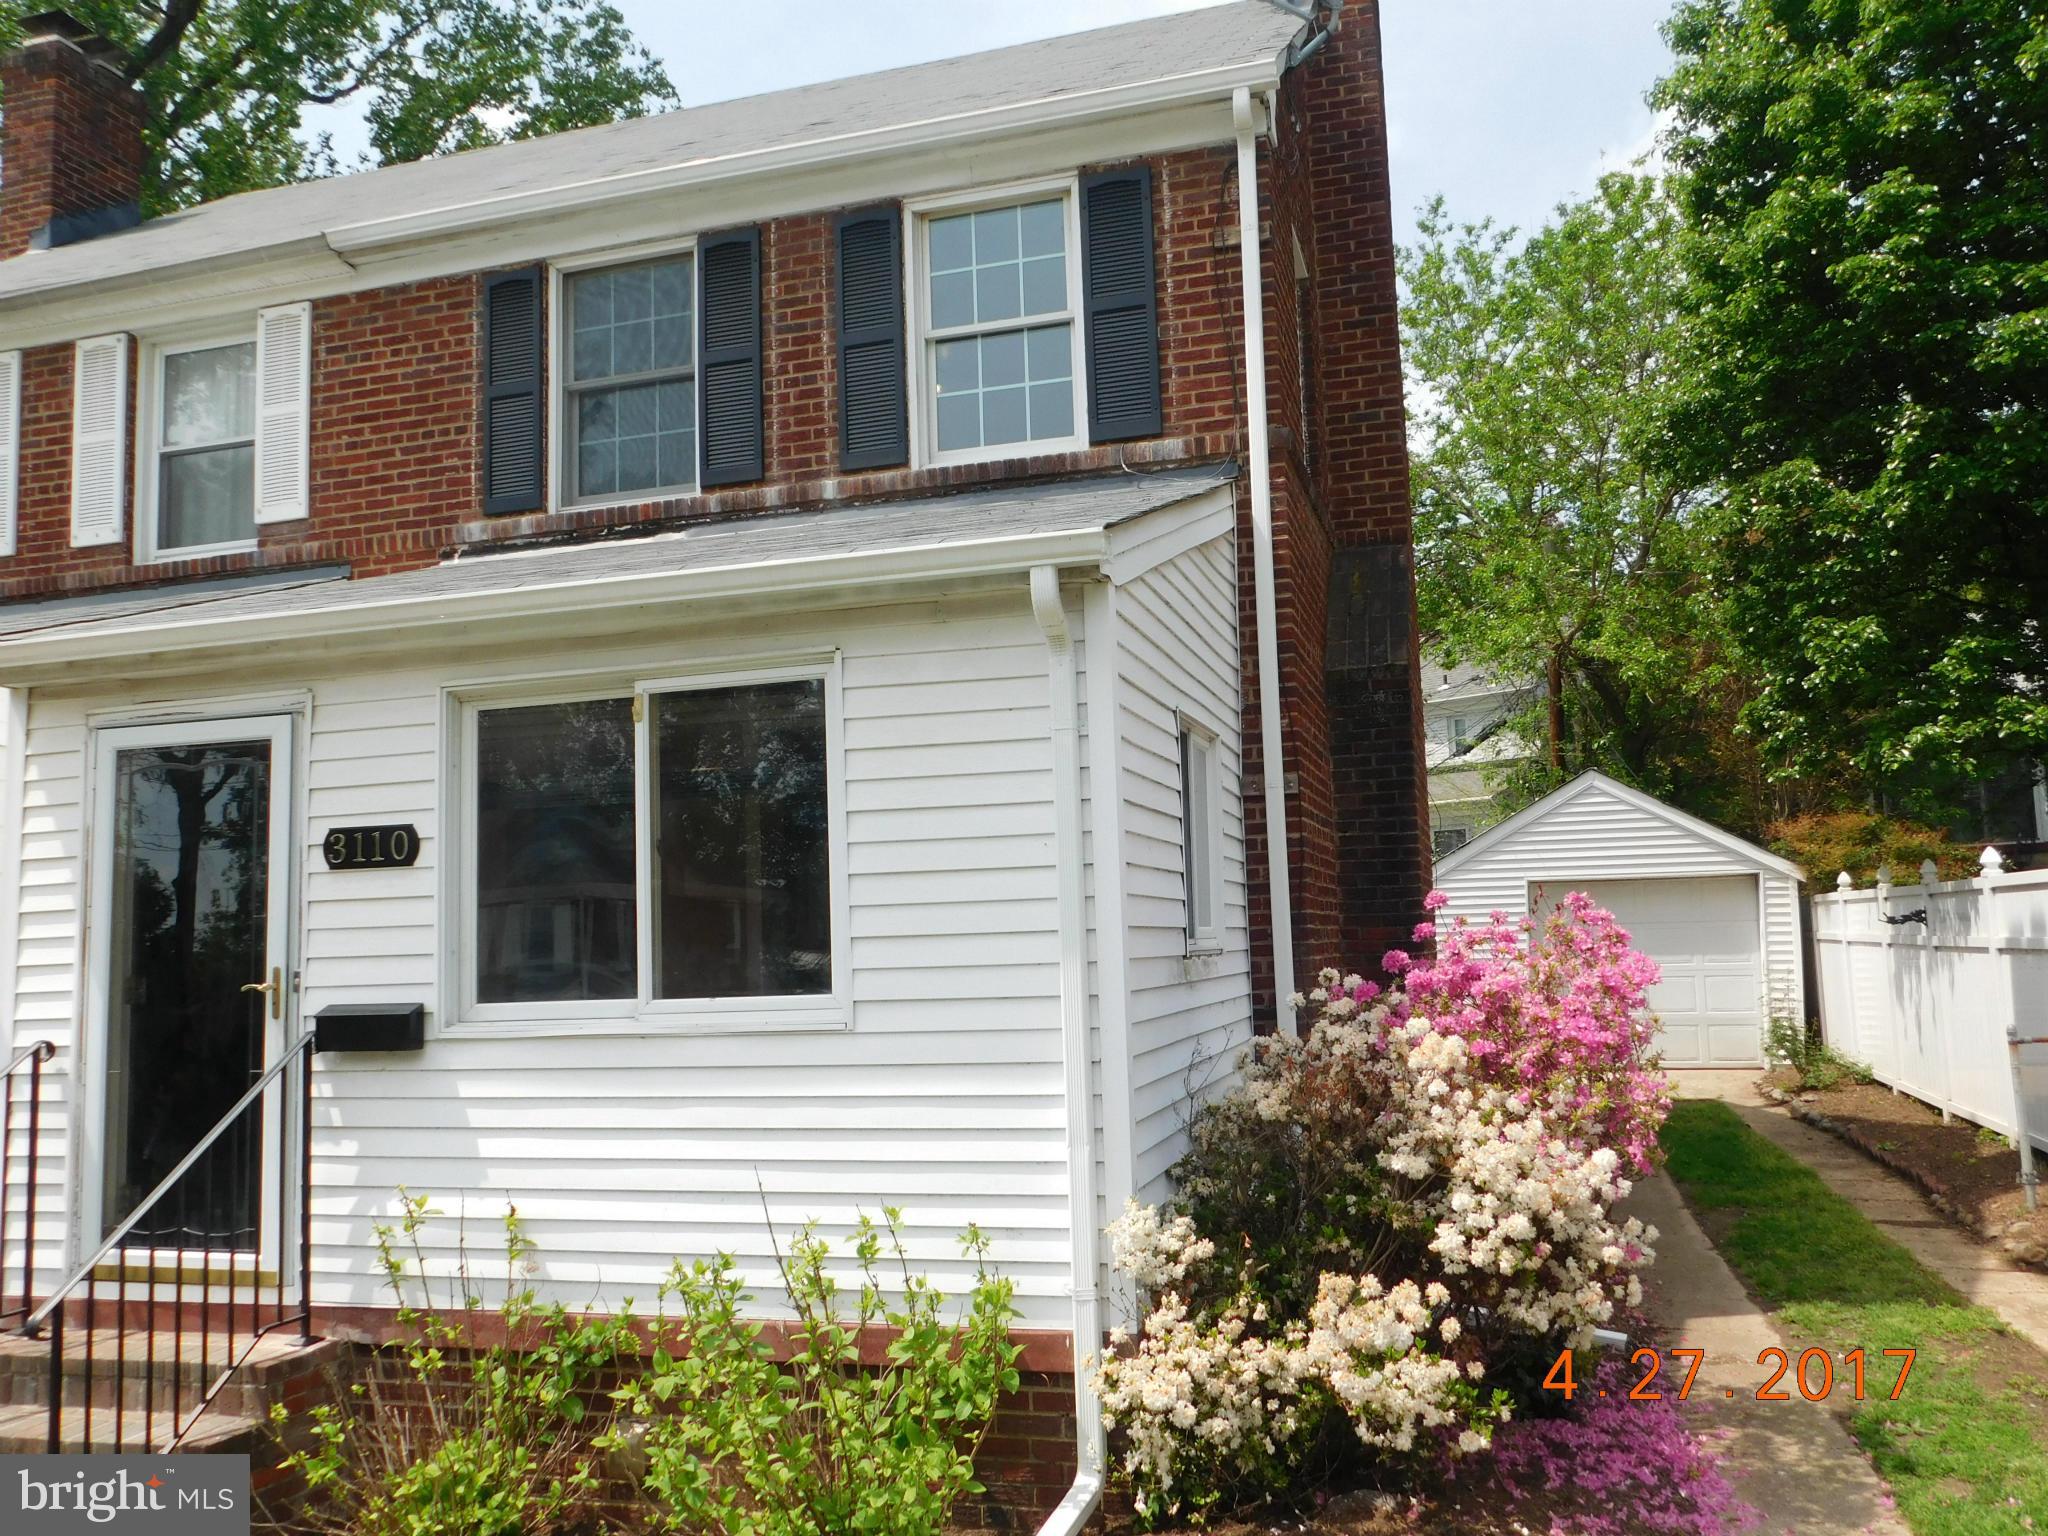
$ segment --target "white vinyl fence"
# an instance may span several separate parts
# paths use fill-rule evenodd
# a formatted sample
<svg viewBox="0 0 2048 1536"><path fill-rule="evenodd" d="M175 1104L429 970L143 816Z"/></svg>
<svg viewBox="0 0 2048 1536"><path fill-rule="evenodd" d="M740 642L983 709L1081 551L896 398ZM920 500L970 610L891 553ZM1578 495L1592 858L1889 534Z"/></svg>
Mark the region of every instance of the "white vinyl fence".
<svg viewBox="0 0 2048 1536"><path fill-rule="evenodd" d="M1870 1065L1878 1080L1954 1115L2015 1137L2022 1122L2033 1145L2048 1151L2048 871L2004 873L1995 850L1986 850L1979 879L1936 883L1932 863L1922 864L1920 885L1894 886L1882 869L1875 889L1856 890L1842 874L1833 893L1815 895L1811 903L1823 1029L1828 1044Z"/></svg>

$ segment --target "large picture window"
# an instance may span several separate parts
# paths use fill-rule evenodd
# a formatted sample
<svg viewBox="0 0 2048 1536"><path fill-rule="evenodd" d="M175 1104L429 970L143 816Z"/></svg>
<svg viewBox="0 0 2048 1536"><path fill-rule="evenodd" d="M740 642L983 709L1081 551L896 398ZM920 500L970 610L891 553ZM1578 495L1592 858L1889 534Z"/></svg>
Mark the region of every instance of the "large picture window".
<svg viewBox="0 0 2048 1536"><path fill-rule="evenodd" d="M921 217L924 428L933 458L981 457L1009 445L1072 443L1080 436L1074 316L1077 292L1070 196L1055 194L957 212L933 211Z"/></svg>
<svg viewBox="0 0 2048 1536"><path fill-rule="evenodd" d="M520 1018L613 1019L638 1011L658 1016L829 1002L837 982L827 676L807 675L644 687L591 698L475 704L465 713L470 772L465 994L478 1022Z"/></svg>
<svg viewBox="0 0 2048 1536"><path fill-rule="evenodd" d="M564 379L569 501L690 490L697 484L697 420L695 264L686 254L633 265L572 274L563 283L567 313L568 363Z"/></svg>

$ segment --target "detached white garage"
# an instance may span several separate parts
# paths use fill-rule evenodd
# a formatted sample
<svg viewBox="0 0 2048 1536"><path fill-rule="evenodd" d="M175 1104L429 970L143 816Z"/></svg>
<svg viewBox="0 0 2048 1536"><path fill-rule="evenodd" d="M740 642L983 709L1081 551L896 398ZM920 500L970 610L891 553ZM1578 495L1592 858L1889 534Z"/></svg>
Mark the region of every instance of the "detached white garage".
<svg viewBox="0 0 2048 1536"><path fill-rule="evenodd" d="M1798 906L1801 870L1791 862L1596 771L1587 773L1477 837L1438 864L1435 885L1450 897L1441 919L1462 915L1481 922L1493 911L1544 914L1568 892L1583 891L1616 916L1638 949L1658 961L1663 979L1650 995L1661 1025L1660 1046L1667 1067L1705 1067L1761 1065L1765 1024L1773 1014L1804 1020L1805 1005Z"/></svg>

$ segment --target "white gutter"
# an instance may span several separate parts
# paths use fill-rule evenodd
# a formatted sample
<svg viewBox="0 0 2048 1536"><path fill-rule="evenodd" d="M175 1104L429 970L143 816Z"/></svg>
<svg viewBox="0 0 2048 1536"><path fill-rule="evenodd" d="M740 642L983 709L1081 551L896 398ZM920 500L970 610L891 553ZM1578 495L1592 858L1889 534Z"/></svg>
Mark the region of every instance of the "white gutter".
<svg viewBox="0 0 2048 1536"><path fill-rule="evenodd" d="M1078 731L1078 678L1074 646L1054 564L1032 567L1029 579L1033 612L1046 639L1052 727L1055 852L1060 940L1060 986L1071 1245L1072 1343L1077 1433L1077 1473L1069 1490L1039 1529L1038 1536L1078 1536L1103 1498L1107 1434L1087 1363L1103 1340L1097 1240L1097 1193L1092 1113L1086 951L1086 893L1082 838L1082 797Z"/></svg>
<svg viewBox="0 0 2048 1536"><path fill-rule="evenodd" d="M1237 166L1255 596L1255 622L1275 998L1275 1027L1283 1031L1292 1025L1286 1002L1295 990L1277 627L1277 607L1265 364L1263 288L1256 153L1256 130L1249 88L1241 86L1233 94Z"/></svg>

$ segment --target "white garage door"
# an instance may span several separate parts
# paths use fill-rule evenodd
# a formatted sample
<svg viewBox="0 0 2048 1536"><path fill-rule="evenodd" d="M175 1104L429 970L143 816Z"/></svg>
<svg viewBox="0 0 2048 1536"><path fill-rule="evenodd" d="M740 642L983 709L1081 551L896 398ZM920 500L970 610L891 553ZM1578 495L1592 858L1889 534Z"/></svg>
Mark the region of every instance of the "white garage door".
<svg viewBox="0 0 2048 1536"><path fill-rule="evenodd" d="M1668 1067L1753 1065L1762 1063L1763 991L1756 879L1746 876L1590 881L1571 885L1617 916L1636 948L1657 961L1663 976L1649 1000L1661 1024L1659 1046ZM1544 893L1549 899L1561 894L1553 887Z"/></svg>

